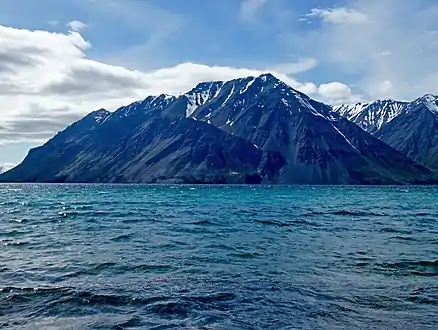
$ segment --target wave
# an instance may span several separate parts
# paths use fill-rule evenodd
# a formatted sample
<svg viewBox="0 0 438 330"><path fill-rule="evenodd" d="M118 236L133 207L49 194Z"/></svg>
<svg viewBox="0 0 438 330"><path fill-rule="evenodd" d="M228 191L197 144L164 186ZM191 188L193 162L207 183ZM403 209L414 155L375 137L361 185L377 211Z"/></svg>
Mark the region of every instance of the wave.
<svg viewBox="0 0 438 330"><path fill-rule="evenodd" d="M412 235L413 233L412 231L400 229L393 228L387 227L380 229L379 232L388 233L395 233L407 235Z"/></svg>
<svg viewBox="0 0 438 330"><path fill-rule="evenodd" d="M271 220L260 219L256 219L253 221L261 224L274 226L283 227L291 226L302 225L318 226L319 225L308 221L302 220L296 219L298 220L291 220L286 222L282 222Z"/></svg>
<svg viewBox="0 0 438 330"><path fill-rule="evenodd" d="M389 216L386 214L373 212L361 211L352 211L341 210L337 211L332 211L328 212L314 211L307 213L306 213L301 216L307 217L318 216L329 215L342 216L363 217L369 216L378 217L384 217Z"/></svg>
<svg viewBox="0 0 438 330"><path fill-rule="evenodd" d="M92 276L101 274L106 272L110 272L114 274L140 273L144 273L161 274L170 272L174 269L172 266L159 264L147 264L125 265L121 265L111 262L108 262L100 264L91 267L85 268L79 270L66 273L62 275L57 278L58 281L69 278L73 278L83 276Z"/></svg>
<svg viewBox="0 0 438 330"><path fill-rule="evenodd" d="M28 234L31 232L27 231L11 230L12 231L0 233L0 237L13 237L22 236L26 234Z"/></svg>
<svg viewBox="0 0 438 330"><path fill-rule="evenodd" d="M131 240L134 236L134 234L123 234L125 235L120 235L116 237L111 238L110 240L116 242L125 242Z"/></svg>
<svg viewBox="0 0 438 330"><path fill-rule="evenodd" d="M20 293L34 293L39 294L64 292L69 290L72 288L62 287L20 287L6 286L8 287L4 287L0 288L0 293L9 293L13 294Z"/></svg>
<svg viewBox="0 0 438 330"><path fill-rule="evenodd" d="M4 244L4 246L17 247L23 247L27 246L32 245L31 242L25 241L6 241Z"/></svg>
<svg viewBox="0 0 438 330"><path fill-rule="evenodd" d="M416 239L412 237L402 236L394 236L389 238L390 239L398 240L409 241L417 241Z"/></svg>
<svg viewBox="0 0 438 330"><path fill-rule="evenodd" d="M393 275L406 275L429 276L438 276L438 260L420 260L416 261L403 261L391 263L384 263L376 265L379 270L385 273L389 273Z"/></svg>
<svg viewBox="0 0 438 330"><path fill-rule="evenodd" d="M412 214L415 216L425 216L423 217L427 216L438 217L438 214L437 213L425 212L419 212Z"/></svg>
<svg viewBox="0 0 438 330"><path fill-rule="evenodd" d="M166 265L159 265L141 264L143 265L128 266L120 267L125 271L149 273L164 273L172 271L174 269L172 266Z"/></svg>
<svg viewBox="0 0 438 330"><path fill-rule="evenodd" d="M243 259L249 259L258 258L262 256L261 254L254 252L253 253L249 252L243 252L241 253L233 253L228 255L234 257L235 257Z"/></svg>
<svg viewBox="0 0 438 330"><path fill-rule="evenodd" d="M188 224L193 225L214 225L214 226L218 225L218 224L212 221L208 220L201 220L197 221L191 222Z"/></svg>
<svg viewBox="0 0 438 330"><path fill-rule="evenodd" d="M127 294L105 293L100 293L89 291L81 291L71 287L4 287L0 289L0 311L3 315L7 315L12 312L16 313L19 312L26 314L27 318L34 318L53 314L64 317L84 315L86 311L96 314L92 311L100 311L105 307L128 308L142 308L145 312L158 315L159 317L168 316L180 318L184 318L188 313L197 308L204 309L220 309L227 310L226 303L236 300L236 295L231 292L219 292L202 295L185 295L177 294L166 296L167 295L147 296L136 296ZM27 308L32 305L32 309Z"/></svg>

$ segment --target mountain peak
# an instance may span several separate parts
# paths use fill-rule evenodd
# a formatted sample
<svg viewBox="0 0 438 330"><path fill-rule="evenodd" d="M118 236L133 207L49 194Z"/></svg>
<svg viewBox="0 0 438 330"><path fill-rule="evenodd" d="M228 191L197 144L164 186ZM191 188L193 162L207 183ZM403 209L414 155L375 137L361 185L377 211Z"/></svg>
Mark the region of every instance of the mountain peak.
<svg viewBox="0 0 438 330"><path fill-rule="evenodd" d="M96 123L100 123L106 119L111 113L107 110L103 108L100 109L95 111L94 111L87 115L85 118L92 118Z"/></svg>
<svg viewBox="0 0 438 330"><path fill-rule="evenodd" d="M246 81L253 81L258 80L264 83L281 83L286 84L271 73L267 72L259 75L260 76L249 76L227 80L220 80L206 81L200 82L192 89L185 94L191 94L195 92L203 91L208 90L218 90L223 86L228 83L238 83Z"/></svg>
<svg viewBox="0 0 438 330"><path fill-rule="evenodd" d="M429 94L425 94L425 95L417 99L413 102L413 109L416 109L424 107L428 110L434 114L438 114L438 97L437 95Z"/></svg>
<svg viewBox="0 0 438 330"><path fill-rule="evenodd" d="M224 81L202 81L204 82L199 82L194 88L187 93L188 94L193 93L197 91L201 91L214 89L216 90L221 87L224 83Z"/></svg>
<svg viewBox="0 0 438 330"><path fill-rule="evenodd" d="M159 102L167 100L172 100L176 98L175 96L168 94L161 94L157 95L153 95L149 96L145 99L142 101L140 101L140 103L145 102Z"/></svg>
<svg viewBox="0 0 438 330"><path fill-rule="evenodd" d="M276 77L271 73L267 72L268 73L264 73L259 76L258 79L264 82L282 82L281 80Z"/></svg>
<svg viewBox="0 0 438 330"><path fill-rule="evenodd" d="M372 134L397 117L406 110L406 106L410 103L387 98L374 101L370 103L360 103L353 105L341 105L333 108L333 110L342 116L352 121L363 129Z"/></svg>
<svg viewBox="0 0 438 330"><path fill-rule="evenodd" d="M306 95L296 90L270 73L264 73L258 76L251 76L225 81L216 81L199 83L194 89L183 95L187 100L186 116L198 120L211 122L215 116L212 114L211 109L215 109L220 110L221 114L215 114L223 124L233 122L233 118L237 119L241 113L249 109L253 111L264 108L263 112L267 112L281 109L286 111L290 115L295 111L308 111L317 115L329 115L330 109L313 100ZM225 115L223 109L228 113L228 118L221 118Z"/></svg>
<svg viewBox="0 0 438 330"><path fill-rule="evenodd" d="M438 99L438 95L433 95L435 94L427 93L429 94L425 94L422 98L429 100L434 100Z"/></svg>
<svg viewBox="0 0 438 330"><path fill-rule="evenodd" d="M89 116L103 115L111 113L109 111L103 108L100 109L96 110L90 113Z"/></svg>
<svg viewBox="0 0 438 330"><path fill-rule="evenodd" d="M434 95L434 94L429 93L419 97L412 102L412 103L419 104L423 103L434 102L438 100L438 95Z"/></svg>

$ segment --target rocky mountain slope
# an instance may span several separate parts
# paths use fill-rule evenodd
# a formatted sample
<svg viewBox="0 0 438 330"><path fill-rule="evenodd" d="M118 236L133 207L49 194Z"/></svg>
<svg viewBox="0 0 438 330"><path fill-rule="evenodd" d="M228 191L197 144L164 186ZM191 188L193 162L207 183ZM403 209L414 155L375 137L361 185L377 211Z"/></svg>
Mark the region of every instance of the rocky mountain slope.
<svg viewBox="0 0 438 330"><path fill-rule="evenodd" d="M127 182L131 183L152 182L205 182L210 183L233 182L246 183L260 180L258 168L262 161L263 153L247 141L228 134L213 126L186 118L173 119L160 114L176 99L162 95L121 108L112 114L104 110L92 113L57 135L41 147L31 150L24 162L1 177L2 180L13 181L48 182Z"/></svg>
<svg viewBox="0 0 438 330"><path fill-rule="evenodd" d="M412 102L404 102L389 100L376 101L369 104L346 105L335 107L334 110L341 115L347 118L392 147L400 151L407 156L435 171L438 170L438 96L428 94Z"/></svg>
<svg viewBox="0 0 438 330"><path fill-rule="evenodd" d="M410 103L407 102L397 101L389 99L382 100L378 100L370 103L360 103L349 105L341 105L334 107L334 111L338 113L342 116L348 119L366 131L372 134L376 132L403 112L404 108Z"/></svg>
<svg viewBox="0 0 438 330"><path fill-rule="evenodd" d="M161 182L251 183L312 184L389 184L431 182L430 171L361 129L353 123L334 112L330 107L318 102L295 90L270 74L222 82L207 82L198 84L194 89L178 97L163 95L149 98L119 109L113 113L102 110L94 112L67 128L41 147L32 150L23 162L14 169L0 176L1 181L74 182L136 182L140 183Z"/></svg>

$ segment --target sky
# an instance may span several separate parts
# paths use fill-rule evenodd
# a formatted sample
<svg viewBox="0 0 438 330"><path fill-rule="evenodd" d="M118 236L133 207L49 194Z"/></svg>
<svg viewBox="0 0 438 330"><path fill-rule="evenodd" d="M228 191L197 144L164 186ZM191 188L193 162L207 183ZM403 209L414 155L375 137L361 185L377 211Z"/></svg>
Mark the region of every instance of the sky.
<svg viewBox="0 0 438 330"><path fill-rule="evenodd" d="M432 0L136 0L0 0L0 166L9 166L19 163L31 148L42 144L55 134L87 113L102 108L110 110L151 95L165 93L178 95L189 90L200 81L225 80L271 72L290 85L316 99L331 104L363 102L384 98L411 100L427 93L438 94L438 1Z"/></svg>

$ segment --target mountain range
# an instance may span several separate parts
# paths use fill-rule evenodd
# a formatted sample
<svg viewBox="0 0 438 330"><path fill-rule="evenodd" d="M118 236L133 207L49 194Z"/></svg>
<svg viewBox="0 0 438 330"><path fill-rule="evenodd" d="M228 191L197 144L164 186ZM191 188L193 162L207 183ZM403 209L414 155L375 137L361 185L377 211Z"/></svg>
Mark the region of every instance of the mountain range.
<svg viewBox="0 0 438 330"><path fill-rule="evenodd" d="M437 98L429 95L410 103L387 100L370 103L332 107L317 101L292 88L271 74L224 81L198 83L191 91L179 96L162 95L153 96L120 108L113 112L102 109L91 113L56 135L42 146L31 150L23 162L13 169L0 176L1 181L26 182L174 183L330 184L416 184L436 182L433 171L436 161Z"/></svg>
<svg viewBox="0 0 438 330"><path fill-rule="evenodd" d="M396 101L388 99L364 104L360 103L353 105L343 105L334 107L334 111L348 119L384 142L403 153L403 154L435 171L438 171L438 96L428 94L419 98L412 102L406 102Z"/></svg>

